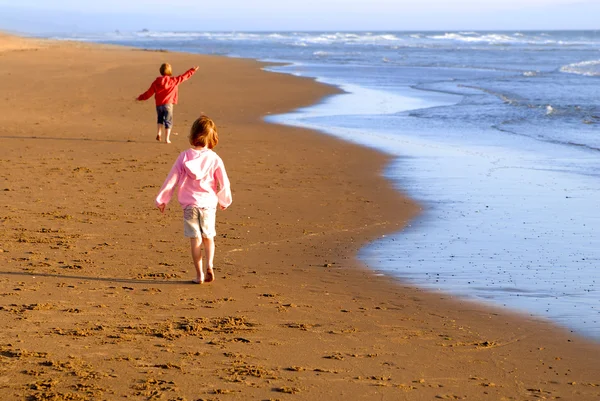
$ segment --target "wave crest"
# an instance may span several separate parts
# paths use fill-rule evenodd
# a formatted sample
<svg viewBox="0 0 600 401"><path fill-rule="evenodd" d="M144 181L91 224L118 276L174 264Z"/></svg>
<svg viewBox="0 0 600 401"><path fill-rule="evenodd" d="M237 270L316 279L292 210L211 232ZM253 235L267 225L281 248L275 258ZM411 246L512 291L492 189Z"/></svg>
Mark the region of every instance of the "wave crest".
<svg viewBox="0 0 600 401"><path fill-rule="evenodd" d="M600 76L600 60L594 60L590 61L586 61L567 65L560 68L560 72L589 76Z"/></svg>
<svg viewBox="0 0 600 401"><path fill-rule="evenodd" d="M589 61L584 61L577 63L567 65L560 67L560 72L565 72L571 74L585 75L591 77L600 77L600 60L593 60Z"/></svg>

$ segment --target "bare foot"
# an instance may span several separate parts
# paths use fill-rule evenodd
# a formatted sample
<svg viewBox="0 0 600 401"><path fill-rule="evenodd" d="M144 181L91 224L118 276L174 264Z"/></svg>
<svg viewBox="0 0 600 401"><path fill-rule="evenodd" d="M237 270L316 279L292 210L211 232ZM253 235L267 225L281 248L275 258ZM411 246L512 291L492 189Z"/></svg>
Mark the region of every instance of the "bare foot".
<svg viewBox="0 0 600 401"><path fill-rule="evenodd" d="M215 280L215 277L214 272L212 268L208 268L206 274L205 282L211 282Z"/></svg>
<svg viewBox="0 0 600 401"><path fill-rule="evenodd" d="M171 144L171 141L167 139L165 142L168 144Z"/></svg>
<svg viewBox="0 0 600 401"><path fill-rule="evenodd" d="M204 282L204 278L202 277L194 279L191 281L196 284L202 284Z"/></svg>
<svg viewBox="0 0 600 401"><path fill-rule="evenodd" d="M160 142L162 140L161 135L157 135L156 137L156 141Z"/></svg>

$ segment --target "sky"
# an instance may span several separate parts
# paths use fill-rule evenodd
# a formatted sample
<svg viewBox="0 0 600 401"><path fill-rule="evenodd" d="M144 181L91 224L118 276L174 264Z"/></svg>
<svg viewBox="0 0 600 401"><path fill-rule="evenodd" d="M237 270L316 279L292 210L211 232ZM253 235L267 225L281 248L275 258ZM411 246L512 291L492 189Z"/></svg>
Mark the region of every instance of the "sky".
<svg viewBox="0 0 600 401"><path fill-rule="evenodd" d="M323 30L327 31L376 30L432 30L436 31L469 30L525 30L600 29L600 0L301 0L220 0L214 1L186 0L106 0L93 2L82 0L0 0L0 29L20 33L107 31L129 31L145 29L161 31L298 31Z"/></svg>

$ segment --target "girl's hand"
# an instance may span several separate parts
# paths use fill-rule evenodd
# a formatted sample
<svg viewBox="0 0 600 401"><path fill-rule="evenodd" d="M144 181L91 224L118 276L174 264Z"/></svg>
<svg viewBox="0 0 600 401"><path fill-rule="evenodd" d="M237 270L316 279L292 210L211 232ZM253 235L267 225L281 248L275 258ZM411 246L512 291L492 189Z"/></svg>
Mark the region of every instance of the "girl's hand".
<svg viewBox="0 0 600 401"><path fill-rule="evenodd" d="M165 213L164 212L166 206L163 202L163 204L161 204L157 206L161 213Z"/></svg>

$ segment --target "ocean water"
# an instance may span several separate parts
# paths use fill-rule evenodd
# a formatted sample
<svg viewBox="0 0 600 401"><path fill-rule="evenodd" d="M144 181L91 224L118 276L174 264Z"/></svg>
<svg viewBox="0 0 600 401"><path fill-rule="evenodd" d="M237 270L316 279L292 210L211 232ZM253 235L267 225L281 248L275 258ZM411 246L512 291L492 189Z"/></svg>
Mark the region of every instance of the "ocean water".
<svg viewBox="0 0 600 401"><path fill-rule="evenodd" d="M398 187L423 204L423 213L401 232L384 237L364 248L359 256L372 270L408 281L416 285L515 310L558 323L578 333L600 341L600 141L600 31L494 32L157 32L103 33L74 37L66 33L48 36L159 49L250 58L287 63L270 70L308 77L343 88L346 93L328 98L318 105L267 119L273 122L310 127L365 146L374 147L396 157L384 174Z"/></svg>

